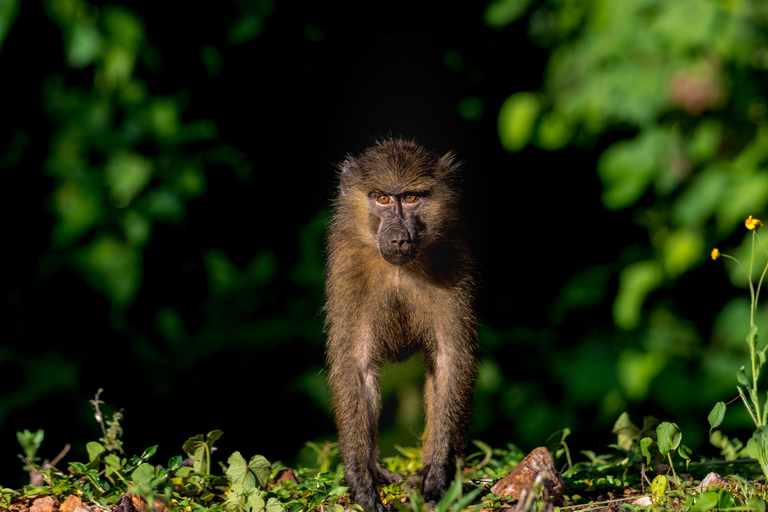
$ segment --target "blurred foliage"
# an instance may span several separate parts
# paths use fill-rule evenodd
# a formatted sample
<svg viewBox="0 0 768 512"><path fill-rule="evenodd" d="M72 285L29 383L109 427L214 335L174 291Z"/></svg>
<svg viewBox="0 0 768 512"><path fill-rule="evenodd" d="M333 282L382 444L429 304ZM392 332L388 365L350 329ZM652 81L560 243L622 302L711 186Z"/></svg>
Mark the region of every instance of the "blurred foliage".
<svg viewBox="0 0 768 512"><path fill-rule="evenodd" d="M735 232L749 214L763 215L768 199L768 122L765 92L768 88L768 6L760 0L681 0L575 1L495 0L485 10L486 25L499 30L512 23L527 30L532 42L550 51L541 90L512 93L499 109L498 134L503 147L514 153L532 146L548 151L577 148L600 152L596 170L603 186L602 201L608 211L631 209L633 222L647 234L622 252L617 294L613 300L613 322L631 338L616 334L614 366L623 396L636 401L652 393L653 399L673 409L712 399L685 392L707 381L710 393L721 393L724 374L731 378L739 364L733 358L746 350L739 328L726 333L744 313L743 298L734 298L715 316L712 339L703 347L694 320L705 331L710 318L702 318L703 311L713 310L704 301L721 305L727 300L699 292L698 305L679 304L674 299L685 275L695 272L708 258L709 250ZM686 369L685 359L698 362L701 356L705 375ZM734 272L731 281L743 288L746 280ZM706 290L716 283L699 282L699 290Z"/></svg>
<svg viewBox="0 0 768 512"><path fill-rule="evenodd" d="M64 39L64 55L69 66L93 77L92 82L77 86L69 86L62 75L49 76L44 86L47 111L56 124L45 168L57 181L51 205L57 218L51 236L51 246L70 255L70 262L98 289L108 297L118 311L124 311L135 297L142 281L142 254L156 223L180 223L188 201L204 194L206 189L204 166L211 154L191 149L193 144L217 138L217 125L211 120L183 121L181 115L184 99L182 94L163 96L150 94L144 75L160 64L147 40L142 20L124 6L109 6L99 9L81 0L51 0L45 3L49 14L61 27ZM144 74L137 70L146 65Z"/></svg>
<svg viewBox="0 0 768 512"><path fill-rule="evenodd" d="M306 226L298 235L290 233L298 260L286 270L269 244L245 245L249 238L237 209L227 212L229 225L217 229L236 233L231 242L241 242L245 258L199 234L217 220L215 205L210 205L197 233L189 234L190 212L205 202L211 185L230 178L240 190L250 186L257 174L249 157L220 135L219 125L190 93L168 77L174 58L164 54L152 43L146 21L128 6L79 0L44 0L38 4L0 1L0 46L16 22L15 49L18 53L21 22L60 30L61 44L48 50L52 57L38 73L43 82L24 82L41 112L25 110L23 116L37 116L36 121L9 128L11 137L0 158L4 172L46 174L37 193L46 203L22 208L12 201L14 216L20 211L44 210L50 229L46 246L25 245L30 268L18 276L3 275L15 285L4 298L22 313L0 355L0 363L14 385L0 396L0 426L14 412L53 396L76 395L96 382L113 390L122 386L168 398L181 378L191 387L175 399L181 404L200 400L192 388L205 388L213 358L228 358L231 370L241 372L234 385L247 378L241 368L250 366L256 352L288 352L287 344L299 338L319 347L307 353L314 365L281 370L287 378L299 376L293 386L310 391L307 401L323 409L327 401L322 370L322 318L318 313L321 302L323 271L322 250L327 211L302 219ZM275 7L270 0L235 2L219 45L199 44L197 61L209 76L222 70L222 53L257 37ZM93 369L119 354L122 367L142 368L143 378L134 382L117 372L101 375ZM249 380L258 384L275 375L271 369ZM74 331L44 320L66 318ZM40 296L58 289L39 309ZM33 147L45 147L43 154L35 154ZM227 206L241 200L227 196ZM58 333L49 340L48 329ZM61 343L61 336L75 341Z"/></svg>

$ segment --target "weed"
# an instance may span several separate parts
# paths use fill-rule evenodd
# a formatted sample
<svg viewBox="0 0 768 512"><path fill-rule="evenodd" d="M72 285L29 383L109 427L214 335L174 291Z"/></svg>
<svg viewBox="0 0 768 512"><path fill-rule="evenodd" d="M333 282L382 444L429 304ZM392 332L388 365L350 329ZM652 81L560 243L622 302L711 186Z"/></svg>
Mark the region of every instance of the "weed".
<svg viewBox="0 0 768 512"><path fill-rule="evenodd" d="M768 481L768 395L761 408L761 402L758 389L758 381L761 370L766 362L767 343L762 349L758 349L758 328L755 322L755 316L762 284L768 269L768 260L765 265L756 286L753 282L753 271L755 255L756 240L767 256L768 251L762 241L758 229L763 227L763 223L750 215L745 222L745 226L751 233L750 261L747 268L736 258L721 252L716 248L712 250L711 256L714 261L721 257L735 261L746 275L749 287L751 301L750 308L750 323L746 339L750 353L751 371L749 377L743 365L737 373L738 393L757 429L746 445L748 454L759 461L764 476ZM718 402L709 414L710 432L720 424L724 417L726 406L723 402Z"/></svg>

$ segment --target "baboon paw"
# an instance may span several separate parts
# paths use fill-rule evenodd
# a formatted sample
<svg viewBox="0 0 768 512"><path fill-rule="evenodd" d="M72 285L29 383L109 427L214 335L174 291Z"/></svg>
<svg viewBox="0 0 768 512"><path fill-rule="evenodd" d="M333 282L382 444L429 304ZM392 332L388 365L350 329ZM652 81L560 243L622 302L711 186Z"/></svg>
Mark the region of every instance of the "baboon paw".
<svg viewBox="0 0 768 512"><path fill-rule="evenodd" d="M426 502L439 502L448 487L448 482L443 478L436 478L435 475L427 475L424 480L423 489L423 496Z"/></svg>
<svg viewBox="0 0 768 512"><path fill-rule="evenodd" d="M377 478L380 484L384 485L393 483L397 482L401 482L405 479L404 475L392 472L388 470L382 468L379 472Z"/></svg>

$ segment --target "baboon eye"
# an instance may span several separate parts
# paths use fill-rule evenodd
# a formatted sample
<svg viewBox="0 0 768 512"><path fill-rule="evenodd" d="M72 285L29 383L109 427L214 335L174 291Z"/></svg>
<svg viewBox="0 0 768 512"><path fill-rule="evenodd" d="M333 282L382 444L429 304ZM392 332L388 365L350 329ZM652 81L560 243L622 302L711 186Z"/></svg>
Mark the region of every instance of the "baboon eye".
<svg viewBox="0 0 768 512"><path fill-rule="evenodd" d="M407 203L413 203L417 201L417 196L413 195L407 195L404 197L404 201Z"/></svg>
<svg viewBox="0 0 768 512"><path fill-rule="evenodd" d="M378 195L376 199L378 203L383 204L388 204L390 201L390 197L386 195Z"/></svg>

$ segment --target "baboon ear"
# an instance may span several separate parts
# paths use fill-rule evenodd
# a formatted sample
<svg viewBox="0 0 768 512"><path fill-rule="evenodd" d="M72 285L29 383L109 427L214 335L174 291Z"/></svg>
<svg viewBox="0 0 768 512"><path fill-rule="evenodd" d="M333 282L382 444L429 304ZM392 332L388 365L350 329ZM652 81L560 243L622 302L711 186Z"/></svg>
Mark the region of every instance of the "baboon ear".
<svg viewBox="0 0 768 512"><path fill-rule="evenodd" d="M340 167L341 170L340 175L340 190L342 195L345 195L350 185L349 182L351 178L351 174L353 166L353 160L348 158L344 161Z"/></svg>
<svg viewBox="0 0 768 512"><path fill-rule="evenodd" d="M460 175L460 163L456 156L453 152L448 152L440 158L440 162L441 166L447 170L453 175Z"/></svg>

